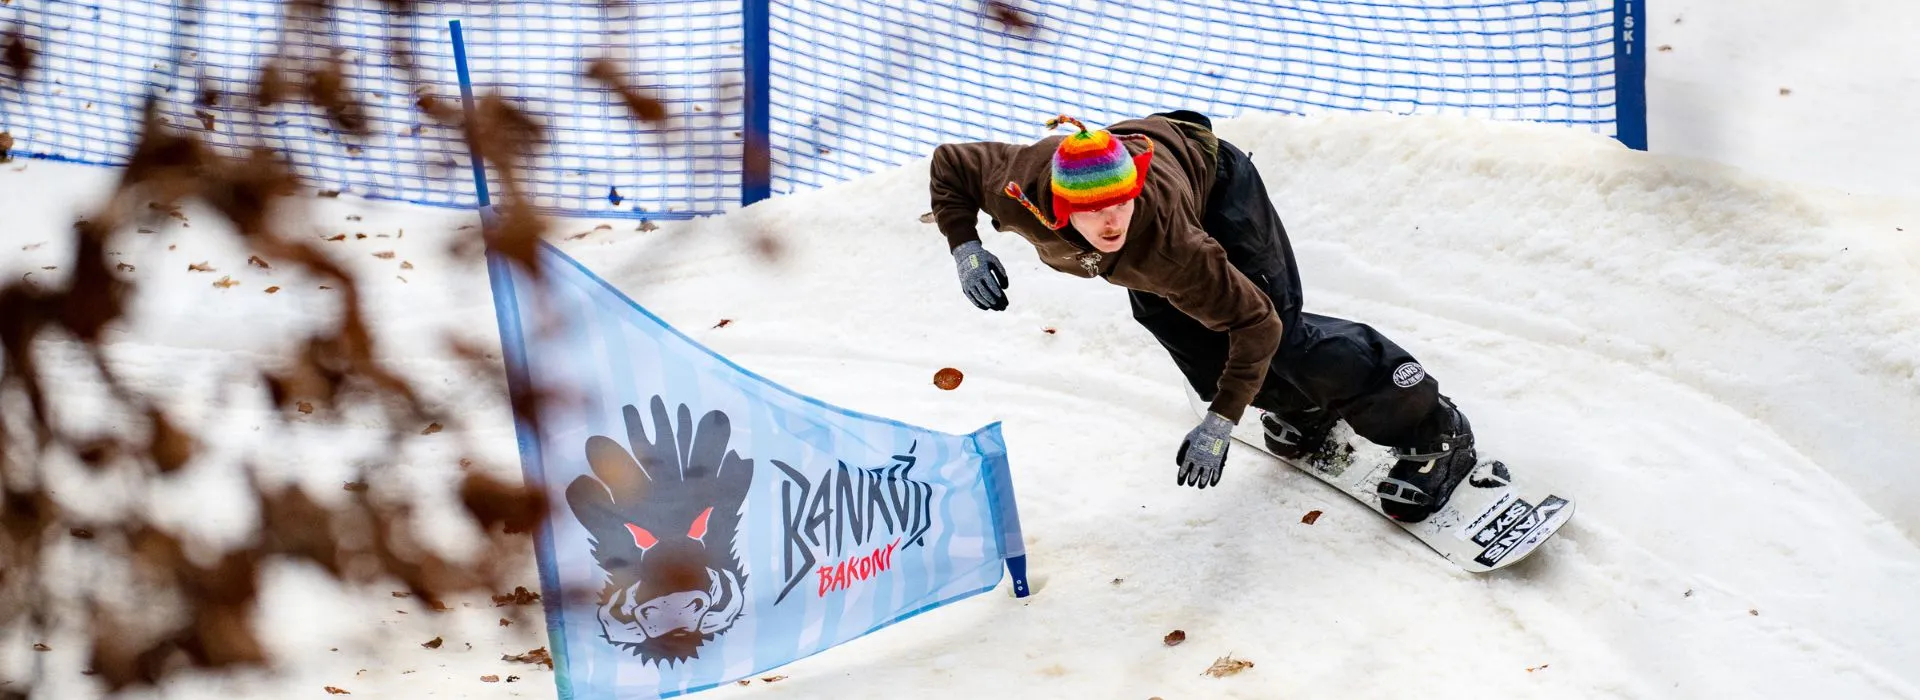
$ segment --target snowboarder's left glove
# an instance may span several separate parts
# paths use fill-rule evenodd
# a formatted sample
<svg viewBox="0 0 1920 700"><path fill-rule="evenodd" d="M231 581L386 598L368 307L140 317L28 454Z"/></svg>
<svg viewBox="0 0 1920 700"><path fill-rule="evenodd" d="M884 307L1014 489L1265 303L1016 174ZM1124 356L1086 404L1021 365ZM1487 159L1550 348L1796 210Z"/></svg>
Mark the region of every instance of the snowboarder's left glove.
<svg viewBox="0 0 1920 700"><path fill-rule="evenodd" d="M1201 489L1218 484L1231 442L1231 434L1234 424L1218 413L1208 412L1205 418L1186 437L1176 455L1175 463L1179 466L1178 481L1179 485L1191 485Z"/></svg>

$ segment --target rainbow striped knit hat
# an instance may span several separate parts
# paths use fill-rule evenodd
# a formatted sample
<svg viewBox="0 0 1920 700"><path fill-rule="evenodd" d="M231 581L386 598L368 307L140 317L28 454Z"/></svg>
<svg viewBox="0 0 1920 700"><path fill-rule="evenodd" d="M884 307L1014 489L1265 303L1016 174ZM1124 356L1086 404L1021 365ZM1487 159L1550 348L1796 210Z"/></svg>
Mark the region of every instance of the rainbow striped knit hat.
<svg viewBox="0 0 1920 700"><path fill-rule="evenodd" d="M1078 127L1079 131L1061 140L1053 156L1051 184L1053 217L1044 216L1024 195L1016 184L1008 182L1006 194L1020 201L1049 229L1058 230L1068 225L1071 213L1096 210L1126 202L1138 196L1144 186L1153 150L1151 139L1139 135L1116 136L1105 130L1089 130L1077 119L1061 115L1047 122L1047 128L1052 129L1064 122ZM1123 141L1135 139L1145 142L1148 148L1137 156L1130 156Z"/></svg>

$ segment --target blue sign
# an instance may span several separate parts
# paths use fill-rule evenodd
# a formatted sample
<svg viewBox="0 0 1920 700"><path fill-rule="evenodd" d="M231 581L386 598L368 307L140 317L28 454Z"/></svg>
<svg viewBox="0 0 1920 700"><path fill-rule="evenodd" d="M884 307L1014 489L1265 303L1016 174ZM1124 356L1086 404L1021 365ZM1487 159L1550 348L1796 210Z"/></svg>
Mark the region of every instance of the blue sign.
<svg viewBox="0 0 1920 700"><path fill-rule="evenodd" d="M832 406L785 388L733 364L667 325L557 249L541 243L538 277L496 252L487 254L509 378L518 391L537 386L546 397L537 425L517 426L527 482L545 493L551 506L536 540L541 582L560 697L585 700L669 697L714 687L811 655L930 609L997 588L1005 568L1013 572L1015 594L1025 596L1024 552L999 423L965 435L948 434Z"/></svg>

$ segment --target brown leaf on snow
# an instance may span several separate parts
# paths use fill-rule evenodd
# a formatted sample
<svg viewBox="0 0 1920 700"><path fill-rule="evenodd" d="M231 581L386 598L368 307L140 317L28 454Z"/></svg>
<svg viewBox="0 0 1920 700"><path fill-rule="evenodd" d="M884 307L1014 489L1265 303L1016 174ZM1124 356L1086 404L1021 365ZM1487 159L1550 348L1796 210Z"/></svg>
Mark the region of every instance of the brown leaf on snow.
<svg viewBox="0 0 1920 700"><path fill-rule="evenodd" d="M777 676L763 677L759 679L765 683L774 683L788 678L788 676L782 675L775 675Z"/></svg>
<svg viewBox="0 0 1920 700"><path fill-rule="evenodd" d="M511 625L512 621L507 618L499 618L499 627L507 627Z"/></svg>
<svg viewBox="0 0 1920 700"><path fill-rule="evenodd" d="M391 593L392 597L397 598L407 598L411 596L411 593L404 591L393 591Z"/></svg>
<svg viewBox="0 0 1920 700"><path fill-rule="evenodd" d="M1186 641L1186 633L1182 630L1177 629L1164 636L1163 643L1168 647L1176 646Z"/></svg>
<svg viewBox="0 0 1920 700"><path fill-rule="evenodd" d="M481 682L493 683L501 681L498 675L486 675L480 677Z"/></svg>
<svg viewBox="0 0 1920 700"><path fill-rule="evenodd" d="M944 390L952 390L957 388L961 383L963 379L963 374L958 370L950 367L939 370L934 377L934 384Z"/></svg>
<svg viewBox="0 0 1920 700"><path fill-rule="evenodd" d="M503 655L501 660L510 662L543 665L550 669L554 666L550 654L546 647L540 647L519 655ZM503 618L502 622L504 627L507 621Z"/></svg>
<svg viewBox="0 0 1920 700"><path fill-rule="evenodd" d="M528 605L540 600L540 595L530 591L523 586L517 586L513 592L508 594L495 595L491 597L493 603L498 607L509 605Z"/></svg>
<svg viewBox="0 0 1920 700"><path fill-rule="evenodd" d="M271 269L272 266L265 260L256 255L255 256L249 256L248 263L264 269Z"/></svg>
<svg viewBox="0 0 1920 700"><path fill-rule="evenodd" d="M392 251L383 251L371 254L375 257L381 259L393 259L396 254Z"/></svg>
<svg viewBox="0 0 1920 700"><path fill-rule="evenodd" d="M270 294L276 293L280 290L280 286L268 286L264 291L265 293Z"/></svg>
<svg viewBox="0 0 1920 700"><path fill-rule="evenodd" d="M199 272L211 272L216 270L210 266L209 261L204 261L199 263L193 263L189 265L189 270Z"/></svg>
<svg viewBox="0 0 1920 700"><path fill-rule="evenodd" d="M310 402L304 401L299 401L296 407L299 412L303 414L310 414L314 411L314 407Z"/></svg>
<svg viewBox="0 0 1920 700"><path fill-rule="evenodd" d="M400 268L404 270L409 270L414 269L414 266L408 261L402 261Z"/></svg>
<svg viewBox="0 0 1920 700"><path fill-rule="evenodd" d="M122 262L121 262L116 265L120 271L127 272L135 271L135 266Z"/></svg>
<svg viewBox="0 0 1920 700"><path fill-rule="evenodd" d="M324 688L327 693L334 695L346 695L351 694L350 692L333 686L327 686Z"/></svg>
<svg viewBox="0 0 1920 700"><path fill-rule="evenodd" d="M359 481L344 482L343 489L350 492L364 492L368 490L369 486L365 482Z"/></svg>
<svg viewBox="0 0 1920 700"><path fill-rule="evenodd" d="M437 422L433 422L422 431L421 435L430 435L443 431L443 426Z"/></svg>
<svg viewBox="0 0 1920 700"><path fill-rule="evenodd" d="M1203 674L1218 678L1236 674L1254 666L1253 662L1234 658L1229 654L1216 660Z"/></svg>
<svg viewBox="0 0 1920 700"><path fill-rule="evenodd" d="M212 285L219 288L230 288L240 284L229 276L223 276L220 280L217 281Z"/></svg>
<svg viewBox="0 0 1920 700"><path fill-rule="evenodd" d="M438 636L420 645L424 648L431 649L439 649L443 644L443 638Z"/></svg>
<svg viewBox="0 0 1920 700"><path fill-rule="evenodd" d="M194 114L201 122L204 128L210 131L214 129L216 125L215 115L203 110L195 110Z"/></svg>
<svg viewBox="0 0 1920 700"><path fill-rule="evenodd" d="M317 193L318 198L338 198L342 193L338 190L322 190Z"/></svg>
<svg viewBox="0 0 1920 700"><path fill-rule="evenodd" d="M1302 524L1313 525L1322 514L1322 511L1318 510L1313 510L1304 515L1301 520Z"/></svg>
<svg viewBox="0 0 1920 700"><path fill-rule="evenodd" d="M1536 667L1531 667L1526 670L1530 673L1540 670L1548 668L1549 664L1543 664Z"/></svg>
<svg viewBox="0 0 1920 700"><path fill-rule="evenodd" d="M44 652L51 651L51 647L43 643L37 643L33 645L34 650Z"/></svg>
<svg viewBox="0 0 1920 700"><path fill-rule="evenodd" d="M331 242L338 242L345 241L347 237L346 233L341 233L334 236L326 238L325 240Z"/></svg>
<svg viewBox="0 0 1920 700"><path fill-rule="evenodd" d="M636 230L643 232L649 232L657 230L661 227L649 220L643 220L638 226Z"/></svg>
<svg viewBox="0 0 1920 700"><path fill-rule="evenodd" d="M731 319L721 319L713 328L717 329L724 328L728 326L732 323Z"/></svg>

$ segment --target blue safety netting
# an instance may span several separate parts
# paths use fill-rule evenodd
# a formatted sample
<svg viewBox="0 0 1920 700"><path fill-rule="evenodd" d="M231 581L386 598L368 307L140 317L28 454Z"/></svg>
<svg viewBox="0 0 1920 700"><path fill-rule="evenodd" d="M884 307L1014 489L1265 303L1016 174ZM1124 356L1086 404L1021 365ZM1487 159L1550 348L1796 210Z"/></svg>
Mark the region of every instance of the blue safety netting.
<svg viewBox="0 0 1920 700"><path fill-rule="evenodd" d="M467 149L458 130L435 124L421 113L390 45L405 44L435 99L459 104L448 19L462 19L476 91L500 90L549 129L527 183L537 205L559 213L674 218L723 212L740 204L748 48L767 51L773 192L812 188L925 157L938 142L1038 139L1045 118L1063 112L1097 125L1167 109L1189 108L1220 119L1254 111L1302 114L1336 111L1467 114L1492 119L1549 122L1614 135L1640 86L1621 79L1615 0L1389 0L1345 2L1254 0L1022 0L1006 3L1033 26L1009 27L978 0L788 0L712 2L572 0L416 3L408 15L375 0L327 2L330 22L286 21L289 3L266 0L209 0L181 23L182 2L15 0L0 6L0 28L17 29L32 42L37 66L24 86L0 80L0 129L15 138L14 154L110 165L126 162L145 94L159 90L168 123L197 131L228 153L262 142L284 153L311 185L365 196L447 206L474 204ZM338 52L372 135L358 140L338 134L323 111L301 99L257 112L243 108L282 34L289 32L286 59L319 59ZM633 120L618 97L583 76L585 62L599 55L618 61L626 82L667 103L668 124ZM742 13L766 5L770 35L764 47L746 47Z"/></svg>

